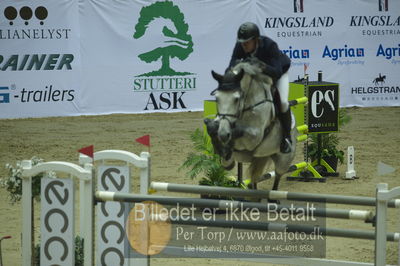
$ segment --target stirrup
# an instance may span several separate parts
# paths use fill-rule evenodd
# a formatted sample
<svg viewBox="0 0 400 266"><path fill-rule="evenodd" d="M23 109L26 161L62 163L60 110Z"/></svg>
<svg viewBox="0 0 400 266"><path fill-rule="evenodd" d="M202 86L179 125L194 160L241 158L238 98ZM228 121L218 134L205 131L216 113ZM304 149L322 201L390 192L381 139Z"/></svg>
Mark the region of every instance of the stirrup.
<svg viewBox="0 0 400 266"><path fill-rule="evenodd" d="M290 153L292 150L292 144L289 138L284 138L282 141L280 148L281 153Z"/></svg>

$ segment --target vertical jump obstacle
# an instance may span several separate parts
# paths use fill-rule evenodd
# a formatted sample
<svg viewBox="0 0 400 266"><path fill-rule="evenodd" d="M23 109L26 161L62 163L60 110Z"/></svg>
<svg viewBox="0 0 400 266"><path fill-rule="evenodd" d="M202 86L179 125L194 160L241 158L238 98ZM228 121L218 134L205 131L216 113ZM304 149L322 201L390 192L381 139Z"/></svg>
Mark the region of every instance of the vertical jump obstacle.
<svg viewBox="0 0 400 266"><path fill-rule="evenodd" d="M30 220L31 206L31 178L39 173L53 171L66 174L66 178L42 178L42 185L41 246L41 265L74 265L74 222L75 218L74 193L74 180L79 180L80 188L79 214L80 234L84 239L84 265L102 265L112 252L117 256L128 248L111 242L116 238L109 235L120 236L121 231L114 232L118 227L118 214L127 202L157 201L166 205L173 205L177 203L211 208L228 204L243 204L236 201L172 197L147 195L149 191L170 191L185 193L248 196L255 198L284 199L294 201L322 202L368 206L375 206L376 214L374 219L372 211L331 209L330 208L316 209L316 213L324 217L365 221L375 221L375 231L331 228L324 228L323 233L327 236L345 237L375 240L375 264L343 261L315 258L283 257L275 256L263 258L244 256L243 260L281 264L300 265L386 265L386 241L399 241L400 237L399 233L386 233L387 208L400 208L400 199L393 199L400 196L400 186L390 190L386 184L378 184L375 198L371 197L343 196L339 195L263 190L247 190L231 188L200 186L152 182L150 186L150 157L148 153L143 153L139 156L125 151L108 150L95 153L94 159L81 155L79 161L83 166L65 162L47 162L32 166L31 161L23 161L23 240L23 266L30 266L32 261L31 244L31 225ZM297 225L251 222L217 220L213 222L199 220L192 223L196 225L259 230L276 230L284 228L308 232L313 229L307 225ZM121 184L129 182L124 175L132 175L123 168L129 164L140 169L140 194L124 193ZM137 257L120 259L121 265L150 265L150 256L138 256ZM246 202L245 206L267 211L269 204ZM98 180L104 191L95 190L95 172L92 164L96 161L100 162L96 164ZM165 251L175 255L184 253L176 248L167 246ZM97 227L95 223L95 210L97 210ZM101 244L102 238L109 240ZM191 220L182 223L191 224Z"/></svg>
<svg viewBox="0 0 400 266"><path fill-rule="evenodd" d="M124 231L125 226L124 221L119 214L112 214L114 209L121 211L124 207L121 203L103 205L99 204L97 208L97 238L93 236L95 214L94 201L95 185L93 164L96 160L101 162L97 167L98 183L102 188L111 191L130 191L130 181L131 177L129 166L131 165L139 169L140 193L147 194L150 175L150 154L143 151L140 156L126 151L116 150L105 150L94 153L93 159L84 155L80 155L79 161L82 166L66 162L50 162L42 163L32 166L31 160L22 161L23 194L22 199L23 210L22 247L22 265L31 266L32 260L32 250L31 246L32 240L31 208L32 204L32 177L40 173L56 172L66 174L66 178L42 178L41 200L41 265L75 265L74 253L75 249L75 218L76 208L74 200L75 188L74 180L79 180L79 220L80 234L84 244L84 266L102 265L107 254L114 253L120 258L122 265L134 265L143 266L148 265L148 258L140 256L129 259L124 258L126 246L120 240L115 243L109 241L110 234L121 235L121 227ZM58 225L54 221L60 222L58 216L62 218L61 222L63 226L60 230ZM94 239L98 239L96 244L97 250L95 258L94 253ZM109 161L115 163L110 165Z"/></svg>

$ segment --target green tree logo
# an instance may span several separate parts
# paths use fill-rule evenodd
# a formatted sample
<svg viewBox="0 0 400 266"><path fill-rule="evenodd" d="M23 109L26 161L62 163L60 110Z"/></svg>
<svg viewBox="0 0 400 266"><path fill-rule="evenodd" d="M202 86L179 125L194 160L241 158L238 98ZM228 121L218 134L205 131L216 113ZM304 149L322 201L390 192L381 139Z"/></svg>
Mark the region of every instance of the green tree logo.
<svg viewBox="0 0 400 266"><path fill-rule="evenodd" d="M140 12L140 16L136 25L135 26L135 32L133 36L136 39L141 38L145 33L150 22L159 18L169 19L175 26L175 32L166 26L163 27L162 34L170 39L164 41L167 45L163 47L159 47L145 53L138 55L141 60L147 63L153 62L158 60L161 58L162 65L160 69L155 71L139 75L140 76L166 76L189 75L194 73L184 72L177 72L170 67L170 58L178 58L181 60L185 60L193 51L193 44L191 35L188 34L188 25L184 19L184 15L177 6L173 5L173 2L169 1L163 2L156 2L146 7L143 7Z"/></svg>

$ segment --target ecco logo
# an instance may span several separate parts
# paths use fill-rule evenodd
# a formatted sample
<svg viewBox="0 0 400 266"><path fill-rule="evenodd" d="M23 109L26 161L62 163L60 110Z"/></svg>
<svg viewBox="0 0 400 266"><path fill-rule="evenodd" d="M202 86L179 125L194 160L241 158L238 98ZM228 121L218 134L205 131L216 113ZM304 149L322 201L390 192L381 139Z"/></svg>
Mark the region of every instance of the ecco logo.
<svg viewBox="0 0 400 266"><path fill-rule="evenodd" d="M14 20L18 17L18 13L23 20L25 20L25 25L29 25L29 20L33 17L33 13L38 20L40 20L40 25L44 25L44 20L48 17L48 12L46 8L42 6L37 7L34 11L29 7L27 6L22 7L19 11L14 7L13 6L9 6L5 8L4 13L5 18L6 18L10 21L9 24L12 25L14 24Z"/></svg>
<svg viewBox="0 0 400 266"><path fill-rule="evenodd" d="M0 103L8 103L10 102L9 93L4 93L1 91L9 90L9 88L7 87L0 87Z"/></svg>

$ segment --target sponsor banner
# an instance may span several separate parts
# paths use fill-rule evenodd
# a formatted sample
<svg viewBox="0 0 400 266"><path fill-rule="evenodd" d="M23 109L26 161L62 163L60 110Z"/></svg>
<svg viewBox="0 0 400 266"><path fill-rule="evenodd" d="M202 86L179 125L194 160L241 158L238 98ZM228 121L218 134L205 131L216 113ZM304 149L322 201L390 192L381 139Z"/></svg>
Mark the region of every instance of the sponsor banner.
<svg viewBox="0 0 400 266"><path fill-rule="evenodd" d="M117 202L102 202L97 204L97 252L96 265L111 265L115 263L115 257L117 257L119 261L118 265L129 265L128 261L125 260L127 244L125 237L125 217L128 213L129 203ZM97 171L97 177L98 190L103 191L130 193L130 171L129 166L122 166L100 165ZM109 253L114 253L114 255L110 255Z"/></svg>
<svg viewBox="0 0 400 266"><path fill-rule="evenodd" d="M0 118L34 117L41 116L60 116L77 114L79 107L79 101L77 97L80 87L79 80L80 68L78 1L67 0L51 1L20 1L2 0L0 4L0 93Z"/></svg>
<svg viewBox="0 0 400 266"><path fill-rule="evenodd" d="M209 94L217 85L210 73L212 69L223 73L229 62L230 55L235 43L236 30L242 21L246 21L252 5L248 3L241 4L230 1L210 1L204 2L195 0L185 1L138 1L110 2L106 0L84 1L85 16L82 20L82 31L83 89L80 96L89 113L119 112L123 113L202 110L204 99L210 98ZM93 30L93 26L102 30ZM234 18L227 14L235 14Z"/></svg>
<svg viewBox="0 0 400 266"><path fill-rule="evenodd" d="M75 199L75 193L73 181L72 179L58 179L45 177L41 179L41 210L40 219L41 223L40 228L40 238L41 242L40 249L40 260L43 265L73 265L75 261L75 241L74 237L75 231L74 219L75 215L74 203Z"/></svg>
<svg viewBox="0 0 400 266"><path fill-rule="evenodd" d="M336 82L340 84L340 106L398 106L400 94L400 79L396 74L400 69L400 45L399 41L400 31L400 2L392 0L350 1L287 0L285 1L271 1L259 2L258 25L263 25L263 33L274 39L279 45L280 49L292 59L292 66L290 72L291 81L301 80L305 72L310 73L310 80L316 80L318 71L323 71L323 80Z"/></svg>
<svg viewBox="0 0 400 266"><path fill-rule="evenodd" d="M128 113L191 111L202 110L204 100L213 98L209 94L217 85L210 75L211 69L223 74L228 64L235 42L237 29L242 22L250 21L258 24L262 34L269 36L277 42L281 50L291 58L292 64L289 74L291 81L301 80L306 72L310 74L310 80L317 80L317 71L323 71L323 80L340 84L340 106L399 106L400 68L400 0L336 0L259 0L245 1L223 0L218 1L180 0L113 1L101 0L19 1L5 0L0 3L0 118Z"/></svg>
<svg viewBox="0 0 400 266"><path fill-rule="evenodd" d="M310 82L308 85L308 96L309 100L308 109L308 131L311 133L334 132L338 131L339 125L338 126L339 109L338 111L339 103L339 88L338 84L336 84L325 82Z"/></svg>

